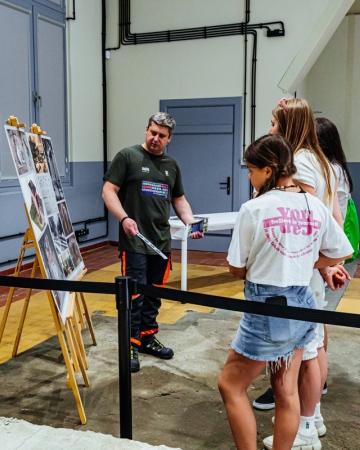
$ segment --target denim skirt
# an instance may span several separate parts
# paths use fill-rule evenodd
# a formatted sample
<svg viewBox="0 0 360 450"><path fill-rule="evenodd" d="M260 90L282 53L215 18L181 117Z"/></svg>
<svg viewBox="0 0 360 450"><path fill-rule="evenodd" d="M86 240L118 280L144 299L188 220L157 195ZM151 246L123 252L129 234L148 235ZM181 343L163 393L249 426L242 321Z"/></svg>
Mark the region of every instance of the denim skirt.
<svg viewBox="0 0 360 450"><path fill-rule="evenodd" d="M294 348L304 348L315 336L316 323L245 313L240 322L236 337L231 344L231 348L236 352L250 359L261 361L276 362L279 366L284 361L289 364L294 353ZM245 280L245 297L247 301L253 301L265 303L266 297L279 296L286 296L288 306L314 309L316 307L311 289L307 286L298 286L280 287L269 285L257 284Z"/></svg>

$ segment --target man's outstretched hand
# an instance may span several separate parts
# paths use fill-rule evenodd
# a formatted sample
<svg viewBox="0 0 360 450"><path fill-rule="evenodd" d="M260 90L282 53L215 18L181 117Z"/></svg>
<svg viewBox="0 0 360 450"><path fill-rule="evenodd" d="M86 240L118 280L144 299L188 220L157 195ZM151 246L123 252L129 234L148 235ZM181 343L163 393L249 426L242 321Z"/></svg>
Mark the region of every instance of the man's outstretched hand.
<svg viewBox="0 0 360 450"><path fill-rule="evenodd" d="M191 233L190 236L191 239L199 239L204 237L204 233L199 231L198 231Z"/></svg>

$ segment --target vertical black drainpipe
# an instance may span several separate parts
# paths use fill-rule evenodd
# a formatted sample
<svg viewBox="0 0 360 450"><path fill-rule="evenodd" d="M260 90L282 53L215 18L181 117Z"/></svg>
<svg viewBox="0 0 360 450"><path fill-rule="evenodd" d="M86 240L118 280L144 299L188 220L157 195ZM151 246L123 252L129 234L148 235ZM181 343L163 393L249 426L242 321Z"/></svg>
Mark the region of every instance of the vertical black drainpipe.
<svg viewBox="0 0 360 450"><path fill-rule="evenodd" d="M106 0L102 0L102 43L101 47L102 55L102 82L103 104L103 169L104 175L107 170L108 161L107 142L107 91L106 68ZM104 204L104 215L106 219L106 235L108 235L108 230L109 226L108 219L108 210Z"/></svg>

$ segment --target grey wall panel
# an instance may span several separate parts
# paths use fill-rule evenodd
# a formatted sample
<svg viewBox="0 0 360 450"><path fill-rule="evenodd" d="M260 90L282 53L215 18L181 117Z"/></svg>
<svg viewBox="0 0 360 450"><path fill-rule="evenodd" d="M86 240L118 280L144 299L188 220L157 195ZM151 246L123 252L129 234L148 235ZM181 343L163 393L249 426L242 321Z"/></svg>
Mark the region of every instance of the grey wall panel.
<svg viewBox="0 0 360 450"><path fill-rule="evenodd" d="M66 114L65 107L65 64L64 41L65 37L63 24L39 15L37 18L37 43L38 65L38 88L41 99L39 111L41 128L47 131L51 137L56 156L59 172L61 176L66 176L65 167L66 148L65 131L65 118Z"/></svg>
<svg viewBox="0 0 360 450"><path fill-rule="evenodd" d="M103 182L102 180L103 168L103 162L71 163L72 181L71 186L64 186L65 197L72 223L76 222L101 217L104 215L104 208L101 195ZM9 260L13 260L17 258L19 254L22 237L11 239L1 239L2 237L19 233L24 232L28 226L23 205L23 197L19 187L16 187L0 193L0 208L3 213L0 223L0 271L7 267L3 263ZM86 237L90 239L96 238L106 233L106 226L105 222L98 222L89 225L90 234ZM73 228L82 228L81 224ZM100 238L100 241L109 239L108 238Z"/></svg>
<svg viewBox="0 0 360 450"><path fill-rule="evenodd" d="M31 14L29 10L15 6L4 4L0 0L0 59L1 63L0 78L0 124L4 124L10 115L18 117L19 121L24 122L28 125L30 121L32 104L31 99L31 86L32 82L31 73L30 48L31 44L30 39L30 28ZM17 178L15 169L8 146L6 135L3 129L0 130L1 180Z"/></svg>
<svg viewBox="0 0 360 450"><path fill-rule="evenodd" d="M108 240L111 241L118 242L119 238L119 223L117 219L110 213L109 214L109 231Z"/></svg>
<svg viewBox="0 0 360 450"><path fill-rule="evenodd" d="M102 180L103 166L102 162L77 162L75 163L71 163L72 181L70 186L64 186L65 197L69 207L72 222L76 222L84 219L85 218L95 218L103 215L103 211L102 188L103 182Z"/></svg>

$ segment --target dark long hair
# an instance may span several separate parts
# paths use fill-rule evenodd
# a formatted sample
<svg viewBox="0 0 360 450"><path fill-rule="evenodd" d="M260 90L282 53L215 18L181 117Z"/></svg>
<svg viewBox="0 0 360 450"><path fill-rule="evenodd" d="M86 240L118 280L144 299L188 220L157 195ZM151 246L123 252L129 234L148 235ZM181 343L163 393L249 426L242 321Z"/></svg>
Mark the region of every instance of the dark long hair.
<svg viewBox="0 0 360 450"><path fill-rule="evenodd" d="M316 118L316 130L319 142L320 145L325 155L332 164L338 164L341 168L344 174L349 187L350 192L354 191L353 190L353 184L348 167L344 151L342 147L340 136L338 130L336 126L333 122L326 118Z"/></svg>
<svg viewBox="0 0 360 450"><path fill-rule="evenodd" d="M248 163L261 169L269 166L272 170L272 175L259 190L258 196L264 194L273 188L276 187L279 179L290 177L296 173L296 168L294 164L292 147L286 139L279 135L270 135L270 134L261 137L248 146L244 155L244 160Z"/></svg>

